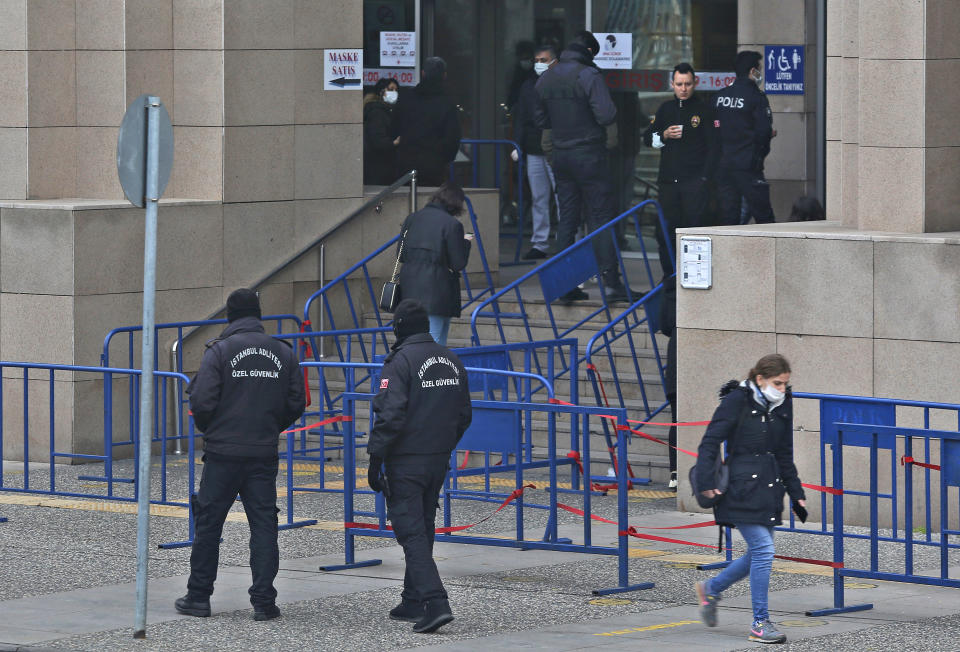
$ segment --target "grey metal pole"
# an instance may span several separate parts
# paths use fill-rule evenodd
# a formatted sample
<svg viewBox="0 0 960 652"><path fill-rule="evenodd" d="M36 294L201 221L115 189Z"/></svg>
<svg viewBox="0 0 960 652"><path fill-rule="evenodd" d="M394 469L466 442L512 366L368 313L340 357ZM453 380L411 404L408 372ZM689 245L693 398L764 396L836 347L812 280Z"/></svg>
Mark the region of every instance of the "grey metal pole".
<svg viewBox="0 0 960 652"><path fill-rule="evenodd" d="M826 207L826 114L827 74L826 70L827 58L827 23L826 0L818 0L816 20L817 26L817 84L816 121L815 125L816 133L816 181L815 192L822 205Z"/></svg>
<svg viewBox="0 0 960 652"><path fill-rule="evenodd" d="M180 455L184 453L181 437L181 422L180 418L182 411L177 392L171 392L170 394L174 409L172 415L173 424L175 439L175 445L174 454ZM179 371L176 364L178 348L181 340L179 339L174 341L170 353L170 369L173 371ZM176 381L172 381L175 388L176 386ZM166 404L162 407L166 411Z"/></svg>
<svg viewBox="0 0 960 652"><path fill-rule="evenodd" d="M325 243L320 243L320 286L323 287L325 283ZM319 307L319 330L322 331L324 330L325 317L324 302L321 300ZM324 338L320 336L319 343L319 350L318 354L321 359L325 358L325 345Z"/></svg>
<svg viewBox="0 0 960 652"><path fill-rule="evenodd" d="M410 186L409 211L411 213L416 212L418 203L417 192L417 174L416 170L411 170Z"/></svg>
<svg viewBox="0 0 960 652"><path fill-rule="evenodd" d="M147 147L145 215L144 278L141 364L142 368L139 428L139 455L137 493L138 508L137 527L137 548L136 609L134 639L146 638L146 622L149 530L150 484L153 410L154 364L153 350L154 346L157 212L158 208L159 146L159 115L160 99L151 95L147 102Z"/></svg>

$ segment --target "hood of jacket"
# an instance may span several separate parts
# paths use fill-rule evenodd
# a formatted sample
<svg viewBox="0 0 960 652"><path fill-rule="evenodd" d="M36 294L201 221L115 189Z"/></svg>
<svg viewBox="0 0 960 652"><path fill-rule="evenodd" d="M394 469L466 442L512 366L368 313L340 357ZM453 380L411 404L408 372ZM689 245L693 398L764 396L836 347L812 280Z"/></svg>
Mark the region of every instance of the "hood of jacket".
<svg viewBox="0 0 960 652"><path fill-rule="evenodd" d="M578 43L571 43L564 49L558 60L572 60L587 66L595 67L593 60L593 56L586 47Z"/></svg>

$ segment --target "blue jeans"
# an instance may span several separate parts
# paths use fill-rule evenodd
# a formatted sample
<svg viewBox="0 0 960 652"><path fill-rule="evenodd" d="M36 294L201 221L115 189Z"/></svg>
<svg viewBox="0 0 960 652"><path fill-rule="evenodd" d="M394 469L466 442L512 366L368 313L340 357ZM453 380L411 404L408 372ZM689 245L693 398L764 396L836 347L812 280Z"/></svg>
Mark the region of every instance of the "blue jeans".
<svg viewBox="0 0 960 652"><path fill-rule="evenodd" d="M429 330L431 335L436 342L441 345L446 346L447 339L451 320L451 317L447 317L435 315L428 315L429 321Z"/></svg>
<svg viewBox="0 0 960 652"><path fill-rule="evenodd" d="M774 527L755 524L740 524L735 527L744 538L748 548L746 553L721 571L719 575L705 582L706 593L717 597L731 585L749 575L754 622L769 619L768 602L768 592L774 552Z"/></svg>
<svg viewBox="0 0 960 652"><path fill-rule="evenodd" d="M527 178L530 185L532 198L532 227L531 244L533 248L546 252L549 247L548 241L550 229L550 201L555 189L555 182L552 168L543 155L527 154L526 161Z"/></svg>

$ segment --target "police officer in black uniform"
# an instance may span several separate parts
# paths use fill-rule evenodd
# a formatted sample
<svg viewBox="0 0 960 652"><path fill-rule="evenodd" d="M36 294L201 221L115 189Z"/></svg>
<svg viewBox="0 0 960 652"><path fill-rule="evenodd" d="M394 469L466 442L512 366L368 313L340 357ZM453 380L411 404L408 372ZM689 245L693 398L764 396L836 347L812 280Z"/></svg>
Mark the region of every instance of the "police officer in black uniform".
<svg viewBox="0 0 960 652"><path fill-rule="evenodd" d="M643 135L645 144L660 150L661 155L658 176L659 198L668 230L671 244L675 243L675 229L700 226L707 205L708 195L707 181L712 176L715 163L716 144L713 108L695 95L696 74L690 63L680 63L673 69L672 82L675 97L661 105ZM672 274L675 265L668 255L664 235L658 227L657 234L661 265L665 275Z"/></svg>
<svg viewBox="0 0 960 652"><path fill-rule="evenodd" d="M760 223L775 222L770 200L769 186L763 174L763 162L770 149L770 142L773 135L772 114L767 97L757 86L762 80L762 55L756 51L743 51L738 54L735 63L736 81L718 93L715 100L716 122L720 136L720 157L718 171L718 198L720 206L720 224L734 225L740 222L741 197L746 200L749 213Z"/></svg>
<svg viewBox="0 0 960 652"><path fill-rule="evenodd" d="M448 471L450 455L471 422L472 412L466 372L459 359L449 349L436 343L430 335L427 310L415 300L405 299L396 308L393 325L397 339L384 363L378 392L373 402L375 419L368 446L370 461L368 480L370 487L386 496L389 517L398 543L403 547L406 566L401 603L390 611L390 619L414 622L413 632L431 632L453 620L448 598L432 555L439 494Z"/></svg>
<svg viewBox="0 0 960 652"><path fill-rule="evenodd" d="M582 30L561 54L556 64L543 73L536 85L538 99L534 108L534 122L541 130L549 130L553 148L552 163L556 181L559 210L557 249L561 251L573 244L581 219L582 207L586 205L587 225L591 231L600 228L616 216L615 196L609 172L607 149L607 127L615 122L617 111L601 73L592 61L600 45L590 32ZM614 233L595 238L594 249L607 291L607 302L627 300L630 296L620 278L613 241ZM559 298L567 303L588 298L586 293L575 287Z"/></svg>
<svg viewBox="0 0 960 652"><path fill-rule="evenodd" d="M259 299L251 289L239 289L230 294L227 303L228 326L219 337L209 342L198 372L187 389L195 423L204 436L204 463L199 492L191 498L195 527L187 594L175 601L175 609L182 614L203 617L210 615L210 598L217 574L219 546L224 521L237 496L241 498L250 528L250 563L253 581L249 593L256 621L270 620L281 615L275 601L277 593L273 585L279 566L276 477L278 470L278 435L300 417L305 407L304 385L296 355L289 343L267 336L262 325Z"/></svg>

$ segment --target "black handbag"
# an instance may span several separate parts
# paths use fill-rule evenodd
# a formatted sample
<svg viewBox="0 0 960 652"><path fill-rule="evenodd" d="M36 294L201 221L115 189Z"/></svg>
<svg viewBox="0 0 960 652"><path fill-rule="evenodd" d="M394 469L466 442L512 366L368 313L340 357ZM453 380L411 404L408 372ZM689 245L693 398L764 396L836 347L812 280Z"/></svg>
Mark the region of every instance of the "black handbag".
<svg viewBox="0 0 960 652"><path fill-rule="evenodd" d="M700 508L713 508L725 497L729 484L729 469L723 459L722 450L719 450L710 477L712 486L704 487L698 486L696 478L696 464L690 468L688 478L694 496ZM749 397L748 402L741 410L733 436L739 434L746 412L749 407ZM702 492L712 488L720 491L711 498L706 497Z"/></svg>
<svg viewBox="0 0 960 652"><path fill-rule="evenodd" d="M379 305L380 310L391 313L395 311L397 305L401 299L400 286L398 280L399 264L407 231L403 233L392 276L389 281L385 282L381 290Z"/></svg>

